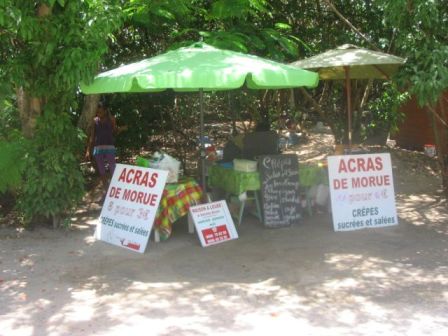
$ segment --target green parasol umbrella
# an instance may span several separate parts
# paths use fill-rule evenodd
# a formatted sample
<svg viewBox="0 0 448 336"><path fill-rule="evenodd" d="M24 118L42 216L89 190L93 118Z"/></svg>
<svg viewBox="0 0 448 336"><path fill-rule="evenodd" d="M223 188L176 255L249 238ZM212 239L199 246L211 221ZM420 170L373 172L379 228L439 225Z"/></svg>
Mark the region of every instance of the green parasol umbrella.
<svg viewBox="0 0 448 336"><path fill-rule="evenodd" d="M346 44L334 49L330 50L312 57L291 63L291 64L300 68L318 71L321 80L333 80L344 79L346 84L347 105L348 125L348 132L349 150L351 147L352 136L351 127L351 94L350 79L389 79L405 61L405 59L392 55L380 52L362 48L350 44Z"/></svg>
<svg viewBox="0 0 448 336"><path fill-rule="evenodd" d="M100 74L95 77L92 83L81 83L81 91L86 94L96 94L126 92L156 92L171 89L175 91L200 91L200 127L202 174L202 184L205 189L205 154L203 138L203 92L236 89L245 85L251 89L279 89L305 86L310 87L317 87L319 74L255 56L227 50L218 49L204 43L200 42L187 47L176 49L154 57L120 67Z"/></svg>

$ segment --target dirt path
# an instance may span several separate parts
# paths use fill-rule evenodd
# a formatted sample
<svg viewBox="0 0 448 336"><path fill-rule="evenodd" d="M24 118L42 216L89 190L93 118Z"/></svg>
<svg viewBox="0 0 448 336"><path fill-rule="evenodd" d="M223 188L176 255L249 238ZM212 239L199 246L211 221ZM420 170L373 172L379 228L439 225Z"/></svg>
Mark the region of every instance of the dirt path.
<svg viewBox="0 0 448 336"><path fill-rule="evenodd" d="M286 229L268 230L249 214L238 229L240 239L205 249L201 248L197 236L188 234L186 223L178 223L169 241L157 244L150 242L149 251L142 255L93 240L92 236L99 208L81 209L77 222L70 231L57 231L41 228L31 232L20 232L4 228L0 230L0 335L141 335L262 335L270 334L297 335L448 335L448 208L437 193L437 176L412 171L415 160L408 160L408 154L392 153L400 224L394 227L339 233L333 232L330 215L322 214L305 218L301 224Z"/></svg>

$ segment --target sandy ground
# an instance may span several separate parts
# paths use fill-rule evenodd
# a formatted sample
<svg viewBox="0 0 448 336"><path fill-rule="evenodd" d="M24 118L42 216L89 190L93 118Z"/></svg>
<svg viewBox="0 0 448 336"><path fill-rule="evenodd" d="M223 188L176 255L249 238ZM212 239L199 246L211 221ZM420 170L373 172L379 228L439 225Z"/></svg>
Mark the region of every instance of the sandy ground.
<svg viewBox="0 0 448 336"><path fill-rule="evenodd" d="M178 222L169 241L158 243L151 242L145 255L136 253L93 240L92 236L99 210L91 206L79 210L76 222L70 230L54 231L40 227L31 232L0 228L0 335L195 335L378 335L448 335L448 211L446 203L437 191L441 182L431 171L431 162L415 154L392 150L399 226L340 233L333 232L330 214L322 213L304 219L301 223L288 228L272 230L266 229L251 215L247 215L238 230L240 239L203 249L196 236L188 234L186 221ZM332 149L328 136L319 135L313 144L300 146L300 154L303 160L319 159Z"/></svg>

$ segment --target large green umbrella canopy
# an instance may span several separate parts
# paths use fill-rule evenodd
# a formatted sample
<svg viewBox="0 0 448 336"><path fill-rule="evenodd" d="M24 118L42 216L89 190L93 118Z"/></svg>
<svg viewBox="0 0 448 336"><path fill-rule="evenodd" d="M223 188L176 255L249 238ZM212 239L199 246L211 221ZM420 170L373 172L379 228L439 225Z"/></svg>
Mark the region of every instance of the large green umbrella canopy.
<svg viewBox="0 0 448 336"><path fill-rule="evenodd" d="M81 84L81 90L86 94L94 94L124 92L153 92L171 89L178 91L211 91L237 89L246 84L249 89L278 89L304 86L313 87L317 86L319 77L316 73L300 69L296 67L272 61L255 56L227 50L218 49L204 43L196 43L190 46L170 51L163 54L134 63L123 66L97 75L91 84Z"/></svg>
<svg viewBox="0 0 448 336"><path fill-rule="evenodd" d="M290 64L302 68L319 72L320 79L325 80L339 80L344 79L346 83L347 104L348 124L348 133L349 147L351 147L351 94L350 79L380 79L387 80L392 76L405 61L405 59L392 55L355 46L350 44L346 44L336 48L303 60L296 61Z"/></svg>
<svg viewBox="0 0 448 336"><path fill-rule="evenodd" d="M203 139L203 91L212 91L238 89L244 85L251 89L279 89L305 86L310 87L317 87L319 77L317 73L304 70L297 67L276 62L255 56L227 50L218 49L204 43L200 42L187 47L176 49L154 57L120 67L100 74L95 77L92 83L81 83L81 91L86 94L98 94L124 92L155 92L170 89L177 91L199 91L201 103L200 138ZM204 160L205 155L203 142L201 140L201 159ZM203 186L205 186L204 161L202 167Z"/></svg>

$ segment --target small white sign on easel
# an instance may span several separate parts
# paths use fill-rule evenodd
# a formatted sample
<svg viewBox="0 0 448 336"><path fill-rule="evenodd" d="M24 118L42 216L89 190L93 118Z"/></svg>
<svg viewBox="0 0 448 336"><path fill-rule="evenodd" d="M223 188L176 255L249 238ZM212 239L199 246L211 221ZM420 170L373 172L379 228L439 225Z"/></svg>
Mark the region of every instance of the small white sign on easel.
<svg viewBox="0 0 448 336"><path fill-rule="evenodd" d="M225 201L219 201L217 202L209 203L190 207L189 212L189 216L193 221L201 243L202 247L205 247L238 238L238 235L236 229Z"/></svg>
<svg viewBox="0 0 448 336"><path fill-rule="evenodd" d="M168 172L166 171L121 164L117 164L109 186L106 198L102 208L95 234L95 238L111 244L142 253L145 251L153 224L162 195L167 178Z"/></svg>

